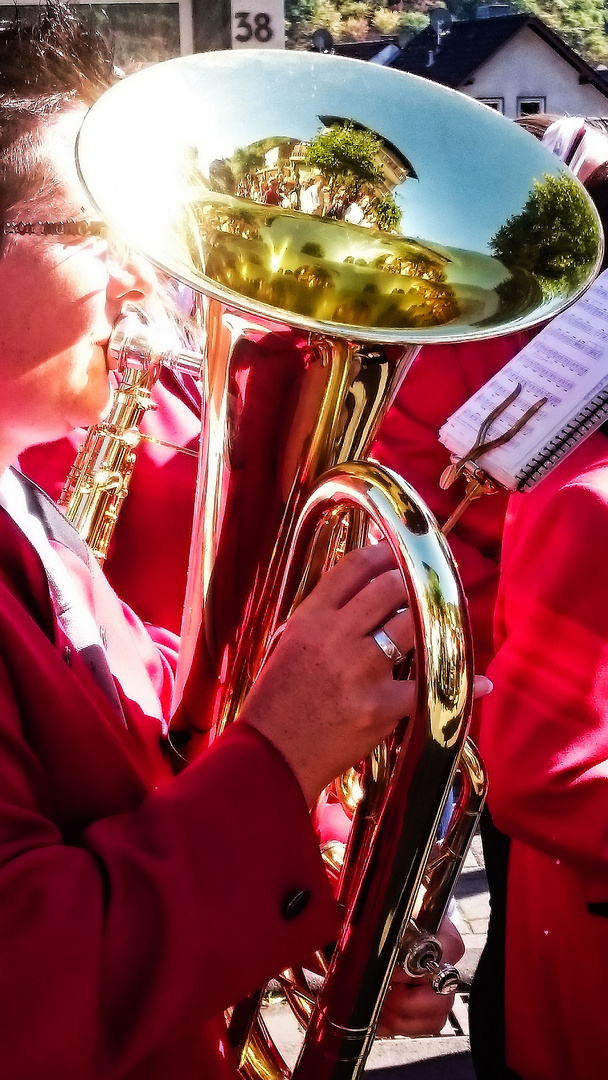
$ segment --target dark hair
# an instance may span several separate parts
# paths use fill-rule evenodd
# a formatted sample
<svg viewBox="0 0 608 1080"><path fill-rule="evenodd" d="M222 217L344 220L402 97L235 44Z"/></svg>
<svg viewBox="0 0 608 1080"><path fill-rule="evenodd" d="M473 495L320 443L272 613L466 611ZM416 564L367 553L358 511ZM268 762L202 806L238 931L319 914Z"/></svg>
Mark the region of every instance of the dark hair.
<svg viewBox="0 0 608 1080"><path fill-rule="evenodd" d="M111 52L105 40L82 21L70 6L58 0L50 0L38 10L35 21L24 20L17 6L12 23L0 27L0 227L6 222L8 212L14 204L44 186L48 181L41 129L45 121L75 102L91 104L115 79ZM0 234L0 253L4 238Z"/></svg>
<svg viewBox="0 0 608 1080"><path fill-rule="evenodd" d="M604 232L608 238L608 163L604 163L595 168L585 181L584 186L594 203L600 218ZM602 272L608 265L608 251L605 250L603 261L601 267Z"/></svg>
<svg viewBox="0 0 608 1080"><path fill-rule="evenodd" d="M549 126L562 117L556 114L541 113L518 116L514 122L519 126L523 128L540 140L542 139Z"/></svg>
<svg viewBox="0 0 608 1080"><path fill-rule="evenodd" d="M60 0L47 0L46 4L40 7L33 21L24 20L16 6L13 22L0 28L0 94L19 98L72 93L90 104L112 81L113 61L110 50L104 38L85 24L71 7Z"/></svg>

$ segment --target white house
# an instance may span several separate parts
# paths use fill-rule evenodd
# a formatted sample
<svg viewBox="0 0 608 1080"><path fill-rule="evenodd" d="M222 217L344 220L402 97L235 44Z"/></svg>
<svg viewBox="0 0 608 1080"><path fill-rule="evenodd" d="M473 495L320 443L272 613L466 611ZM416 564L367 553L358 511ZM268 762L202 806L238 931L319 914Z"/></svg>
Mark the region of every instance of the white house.
<svg viewBox="0 0 608 1080"><path fill-rule="evenodd" d="M508 14L495 17L453 22L439 34L430 26L413 38L401 49L392 38L392 47L387 48L387 39L374 44L365 41L365 51L353 45L336 45L336 53L364 58L419 75L458 90L493 107L510 118L538 113L608 116L608 72L596 71L538 18L525 14Z"/></svg>

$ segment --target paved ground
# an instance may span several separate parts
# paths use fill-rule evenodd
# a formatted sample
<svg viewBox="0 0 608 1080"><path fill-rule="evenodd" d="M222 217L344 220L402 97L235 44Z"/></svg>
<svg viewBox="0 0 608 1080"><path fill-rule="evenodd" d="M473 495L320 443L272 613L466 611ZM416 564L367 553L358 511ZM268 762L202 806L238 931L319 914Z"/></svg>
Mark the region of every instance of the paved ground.
<svg viewBox="0 0 608 1080"><path fill-rule="evenodd" d="M459 994L456 999L454 1011L441 1035L433 1038L380 1040L375 1044L366 1067L366 1077L370 1080L475 1080L469 1050L468 1035L467 994ZM466 953L459 966L463 979L470 982L483 946L489 913L487 888L479 837L475 837L465 863L456 895L460 931L465 941ZM287 1006L277 1003L265 1009L265 1018L289 1065L295 1060L299 1043L297 1026Z"/></svg>

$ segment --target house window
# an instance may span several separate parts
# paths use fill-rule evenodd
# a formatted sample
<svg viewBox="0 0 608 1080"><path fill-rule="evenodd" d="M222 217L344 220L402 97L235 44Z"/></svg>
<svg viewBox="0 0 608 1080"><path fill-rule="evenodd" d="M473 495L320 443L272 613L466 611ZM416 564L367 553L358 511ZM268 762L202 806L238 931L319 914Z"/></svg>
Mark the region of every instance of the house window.
<svg viewBox="0 0 608 1080"><path fill-rule="evenodd" d="M504 99L501 97L497 97L493 98L478 98L477 100L498 112L502 114L504 113Z"/></svg>
<svg viewBox="0 0 608 1080"><path fill-rule="evenodd" d="M517 97L517 116L522 117L535 115L546 112L546 97Z"/></svg>
<svg viewBox="0 0 608 1080"><path fill-rule="evenodd" d="M192 52L192 0L112 0L87 4L73 4L77 11L105 36L112 40L116 65L128 71L135 67ZM14 19L16 2L25 18L34 16L39 5L29 3L25 0L13 0L10 5L0 0L0 23Z"/></svg>

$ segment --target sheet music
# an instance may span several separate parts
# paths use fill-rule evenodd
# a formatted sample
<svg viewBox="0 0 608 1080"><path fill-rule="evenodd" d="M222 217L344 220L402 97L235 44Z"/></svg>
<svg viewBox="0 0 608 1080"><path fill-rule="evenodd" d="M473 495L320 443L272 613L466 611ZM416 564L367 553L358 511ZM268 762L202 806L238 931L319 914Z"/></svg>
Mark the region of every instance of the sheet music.
<svg viewBox="0 0 608 1080"><path fill-rule="evenodd" d="M455 455L462 456L473 446L481 425L490 412L512 392L518 383L523 387L518 397L492 425L485 439L492 439L509 429L529 407L542 398L547 398L539 410L509 442L476 459L497 481L514 491L518 485L518 474L544 450L549 458L552 452L552 440L570 430L570 422L604 392L608 392L608 271L605 271L573 306L558 316L454 414L440 430L440 439ZM604 415L599 415L597 423L601 423Z"/></svg>

